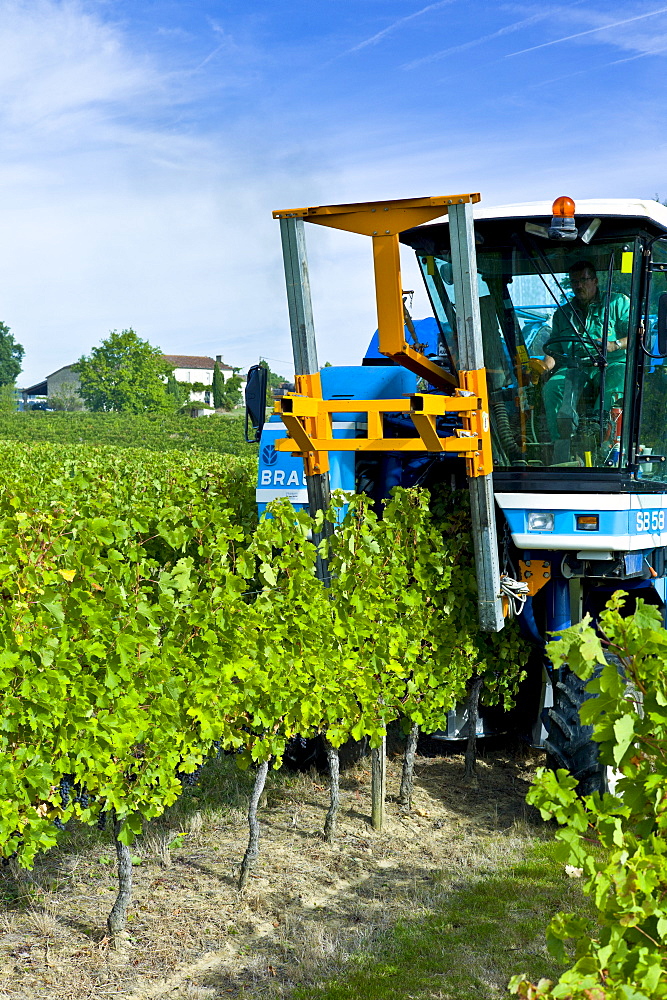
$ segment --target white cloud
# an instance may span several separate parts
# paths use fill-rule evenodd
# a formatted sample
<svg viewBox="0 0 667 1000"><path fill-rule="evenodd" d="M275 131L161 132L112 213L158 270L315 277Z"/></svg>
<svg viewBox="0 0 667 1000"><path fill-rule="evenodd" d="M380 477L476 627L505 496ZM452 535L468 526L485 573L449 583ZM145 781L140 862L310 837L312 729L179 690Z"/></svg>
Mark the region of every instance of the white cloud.
<svg viewBox="0 0 667 1000"><path fill-rule="evenodd" d="M652 142L653 155L636 159L636 148L648 148L653 119L642 125L631 108L579 109L575 128L546 127L541 103L512 118L484 105L457 115L420 88L408 110L396 111L388 95L389 113L363 108L359 90L344 95L345 71L337 74L329 92L316 74L322 63L305 66L320 89L315 100L298 93L306 61L280 78L295 106L275 102L268 82L285 51L256 47L250 30L238 41L231 27L204 26L205 37L169 31L169 49L153 55L122 26L104 21L98 11L110 8L63 0L0 0L0 125L4 140L0 165L0 315L26 349L24 384L36 381L87 351L112 329L130 326L169 353L221 353L230 363L248 366L262 356L288 360L291 356L278 226L270 210L305 205L481 190L487 204L553 197L566 191L574 196L652 194L664 172L665 151ZM366 238L308 226L314 306L321 362L357 364L376 325L370 243ZM419 287L415 269L406 266L405 286ZM225 51L195 71L222 41ZM419 317L427 308L422 296L414 310ZM369 61L377 47L365 48Z"/></svg>
<svg viewBox="0 0 667 1000"><path fill-rule="evenodd" d="M267 321L266 260L279 257L279 238L271 229L271 181L257 182L260 153L247 152L242 137L234 138L233 131L200 133L187 120L188 103L196 92L189 72L165 71L148 54L137 54L120 27L105 22L79 2L0 2L0 126L3 131L3 158L0 162L0 231L0 315L27 349L21 381L29 384L79 356L115 327L132 326L165 349L183 353L244 351L243 364L256 354L242 347L246 332L279 326L273 315ZM216 89L225 85L224 75L217 73ZM238 80L238 67L230 67L230 79ZM290 192L290 178L282 185Z"/></svg>
<svg viewBox="0 0 667 1000"><path fill-rule="evenodd" d="M53 130L61 117L94 106L107 105L149 95L159 79L147 60L130 54L123 46L118 31L86 12L78 2L55 3L49 0L26 3L11 0L0 6L0 88L3 125L20 129Z"/></svg>

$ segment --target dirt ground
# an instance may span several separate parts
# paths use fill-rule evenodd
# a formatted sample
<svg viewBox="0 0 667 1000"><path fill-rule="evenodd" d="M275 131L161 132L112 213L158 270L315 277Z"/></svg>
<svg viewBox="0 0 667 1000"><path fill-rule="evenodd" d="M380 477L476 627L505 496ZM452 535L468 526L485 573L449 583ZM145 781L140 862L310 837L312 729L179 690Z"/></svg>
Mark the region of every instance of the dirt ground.
<svg viewBox="0 0 667 1000"><path fill-rule="evenodd" d="M321 834L328 802L327 779L313 771L306 775L270 774L263 807L260 857L243 894L236 889L237 870L245 848L247 776L225 777L234 786L223 804L214 808L207 797L182 804L161 824L153 825L133 849L137 863L127 945L111 949L103 928L116 893L113 849L109 839L86 830L73 831L64 847L40 859L34 872L18 886L7 868L1 878L3 901L0 911L0 1000L80 1000L115 996L127 1000L286 997L295 984L309 984L341 968L349 955L381 934L399 918L426 912L438 893L470 883L481 870L499 868L517 858L535 833L524 799L533 768L542 761L539 753L510 743L483 751L476 788L463 784L463 757L417 758L413 813L402 815L396 800L402 759L390 755L387 767L387 822L382 832L374 832L369 824L370 761L365 761L341 775L342 805L338 843L328 846Z"/></svg>

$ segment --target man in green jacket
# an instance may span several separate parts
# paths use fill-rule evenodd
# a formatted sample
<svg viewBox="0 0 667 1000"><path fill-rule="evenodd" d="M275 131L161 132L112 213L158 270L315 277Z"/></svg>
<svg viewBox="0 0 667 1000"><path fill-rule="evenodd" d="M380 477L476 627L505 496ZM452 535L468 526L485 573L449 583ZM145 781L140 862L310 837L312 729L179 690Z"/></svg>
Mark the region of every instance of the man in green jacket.
<svg viewBox="0 0 667 1000"><path fill-rule="evenodd" d="M544 368L552 373L544 386L543 395L548 426L552 442L572 435L578 426L584 392L590 389L592 394L599 395L601 369L594 362L602 351L604 330L605 298L600 295L595 267L590 261L579 261L570 269L569 275L574 297L554 313L551 342L555 355L545 353ZM609 315L604 392L604 407L607 411L622 398L625 374L629 311L629 297L620 293L612 293L609 298Z"/></svg>

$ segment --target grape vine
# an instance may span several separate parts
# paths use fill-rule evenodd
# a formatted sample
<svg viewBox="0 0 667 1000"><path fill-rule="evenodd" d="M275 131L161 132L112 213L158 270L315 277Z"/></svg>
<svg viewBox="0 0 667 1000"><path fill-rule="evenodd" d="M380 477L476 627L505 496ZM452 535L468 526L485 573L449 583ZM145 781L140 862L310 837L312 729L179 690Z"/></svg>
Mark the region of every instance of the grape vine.
<svg viewBox="0 0 667 1000"><path fill-rule="evenodd" d="M608 603L596 631L588 620L561 633L561 640L551 644L549 651L555 666L566 665L587 682L588 689L597 696L585 701L580 711L583 723L594 725L593 738L600 743L600 760L621 773L613 794L577 796L575 779L562 769L555 774L542 768L527 800L539 808L544 819L554 819L562 826L556 835L562 842L563 858L582 873L584 892L593 898L597 911L597 924L591 932L585 919L574 914L556 913L546 932L549 949L559 963L573 962L557 983L544 979L532 984L524 974L515 976L509 990L525 1000L654 1000L667 997L667 759L667 678L664 667L667 656L667 633L658 610L638 599L636 614L625 618L620 612L625 596L618 591Z"/></svg>
<svg viewBox="0 0 667 1000"><path fill-rule="evenodd" d="M271 516L255 525L251 461L232 457L172 456L40 445L0 445L7 483L0 497L0 625L3 637L0 668L3 728L0 732L0 853L30 867L37 853L54 845L68 819L103 826L109 814L121 868L127 860L120 844L128 845L147 819L157 817L192 783L209 754L235 750L240 766L280 764L288 739L323 734L333 750L350 738L366 738L379 747L389 722L402 716L408 724L437 729L474 674L483 675L492 697L509 699L520 675L518 644L511 634L481 640L476 630L474 579L465 538L465 513L433 514L428 492L397 489L379 519L365 496L335 497L331 509L314 519L282 500L271 505ZM327 587L316 577L314 537L326 516L338 526L321 547L331 572ZM246 863L255 861L257 826ZM122 923L121 906L112 919L114 933Z"/></svg>

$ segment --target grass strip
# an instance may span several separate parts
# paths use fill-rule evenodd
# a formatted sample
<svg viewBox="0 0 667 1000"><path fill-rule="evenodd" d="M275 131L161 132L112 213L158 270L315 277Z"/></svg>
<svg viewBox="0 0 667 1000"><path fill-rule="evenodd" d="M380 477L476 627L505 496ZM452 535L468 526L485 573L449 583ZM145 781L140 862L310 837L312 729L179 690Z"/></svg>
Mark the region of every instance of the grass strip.
<svg viewBox="0 0 667 1000"><path fill-rule="evenodd" d="M292 1000L474 1000L491 1000L508 996L506 986L513 973L526 972L534 982L544 975L554 979L564 970L546 953L545 928L552 915L560 909L592 914L592 910L581 892L580 883L566 875L563 864L557 860L555 842L536 842L525 859L507 869L483 873L473 884L447 891L436 911L420 919L400 922L385 936L374 943L372 953L368 951L353 956L342 975L317 986L296 988Z"/></svg>

